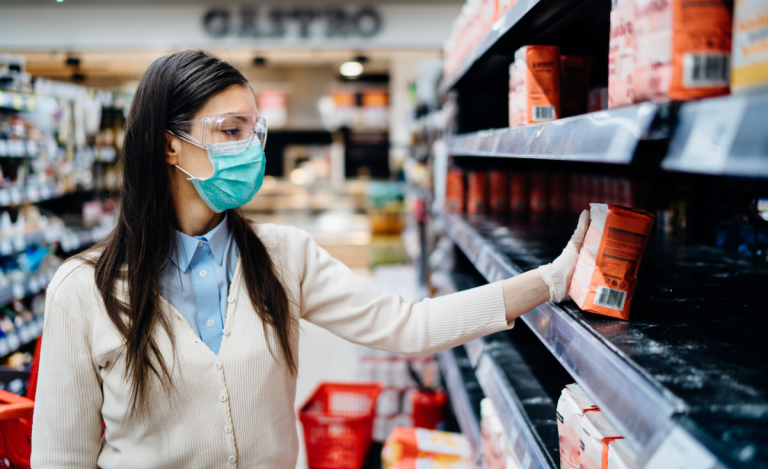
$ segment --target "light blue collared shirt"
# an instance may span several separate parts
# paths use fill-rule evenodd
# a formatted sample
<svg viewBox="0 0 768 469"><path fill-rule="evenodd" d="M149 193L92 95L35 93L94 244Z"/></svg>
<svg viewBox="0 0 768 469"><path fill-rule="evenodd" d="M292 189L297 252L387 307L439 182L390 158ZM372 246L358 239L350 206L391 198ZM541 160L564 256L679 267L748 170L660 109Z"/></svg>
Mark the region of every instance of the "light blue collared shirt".
<svg viewBox="0 0 768 469"><path fill-rule="evenodd" d="M177 253L170 252L171 262L167 262L160 275L160 294L183 315L194 331L216 355L220 348L227 308L227 296L239 255L237 247L232 238L225 215L223 221L209 232L202 236L191 237L176 230Z"/></svg>

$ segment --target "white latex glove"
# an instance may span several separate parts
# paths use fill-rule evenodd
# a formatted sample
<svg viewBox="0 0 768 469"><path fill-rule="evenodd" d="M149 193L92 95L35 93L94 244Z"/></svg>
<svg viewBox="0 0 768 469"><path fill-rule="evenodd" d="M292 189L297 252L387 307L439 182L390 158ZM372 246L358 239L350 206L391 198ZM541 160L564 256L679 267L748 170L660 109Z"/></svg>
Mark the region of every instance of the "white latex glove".
<svg viewBox="0 0 768 469"><path fill-rule="evenodd" d="M580 250L589 225L589 210L584 210L581 214L577 227L569 242L559 257L555 259L552 263L540 266L538 270L542 279L549 289L550 295L549 301L558 303L567 300L571 282L576 266Z"/></svg>

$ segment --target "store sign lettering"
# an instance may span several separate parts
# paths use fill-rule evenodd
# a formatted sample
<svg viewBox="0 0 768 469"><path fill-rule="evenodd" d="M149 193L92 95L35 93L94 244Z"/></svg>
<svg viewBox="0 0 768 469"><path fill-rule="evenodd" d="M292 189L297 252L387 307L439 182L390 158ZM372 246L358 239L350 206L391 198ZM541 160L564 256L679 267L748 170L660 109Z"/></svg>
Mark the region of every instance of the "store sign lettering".
<svg viewBox="0 0 768 469"><path fill-rule="evenodd" d="M210 36L218 38L233 36L244 38L256 38L279 39L287 36L290 23L296 24L299 37L308 39L322 30L324 38L336 38L355 37L370 38L376 36L382 29L383 21L379 12L372 8L366 7L354 11L338 8L332 9L295 8L288 10L276 9L262 10L250 7L243 7L234 16L229 9L216 8L209 10L203 18L204 29ZM319 29L316 23L323 23Z"/></svg>

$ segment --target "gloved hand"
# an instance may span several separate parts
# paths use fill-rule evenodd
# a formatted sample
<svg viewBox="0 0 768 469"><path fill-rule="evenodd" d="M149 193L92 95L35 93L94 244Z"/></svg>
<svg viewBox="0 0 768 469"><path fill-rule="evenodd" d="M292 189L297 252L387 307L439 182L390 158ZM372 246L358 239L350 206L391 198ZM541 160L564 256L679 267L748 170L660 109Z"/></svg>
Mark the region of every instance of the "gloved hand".
<svg viewBox="0 0 768 469"><path fill-rule="evenodd" d="M584 210L581 214L575 231L567 245L559 257L555 259L552 263L540 266L538 270L542 279L549 289L550 295L549 301L556 302L561 302L568 298L568 294L581 247L589 225L589 210Z"/></svg>

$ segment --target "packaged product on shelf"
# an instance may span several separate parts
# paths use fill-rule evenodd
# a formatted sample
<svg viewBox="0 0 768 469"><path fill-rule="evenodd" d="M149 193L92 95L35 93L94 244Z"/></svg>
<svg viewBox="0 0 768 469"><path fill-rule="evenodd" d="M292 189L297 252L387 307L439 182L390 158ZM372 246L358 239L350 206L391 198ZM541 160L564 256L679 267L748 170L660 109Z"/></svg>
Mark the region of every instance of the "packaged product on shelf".
<svg viewBox="0 0 768 469"><path fill-rule="evenodd" d="M472 469L472 465L470 444L462 434L415 428L409 428L395 427L385 441L382 451L382 469L414 469L422 467L438 467L446 469Z"/></svg>
<svg viewBox="0 0 768 469"><path fill-rule="evenodd" d="M508 196L507 198L507 173L499 170L492 170L489 175L490 185L490 211L494 214L502 214L506 213Z"/></svg>
<svg viewBox="0 0 768 469"><path fill-rule="evenodd" d="M516 2L515 0L497 0L496 18L497 20L501 18L513 7Z"/></svg>
<svg viewBox="0 0 768 469"><path fill-rule="evenodd" d="M505 469L505 460L500 442L503 438L503 428L490 400L486 397L481 400L481 420L480 424L482 439L482 453L488 469Z"/></svg>
<svg viewBox="0 0 768 469"><path fill-rule="evenodd" d="M583 446L580 459L580 467L583 469L607 469L610 467L608 462L610 457L611 447L610 443L623 438L602 412L587 412L581 422L581 442Z"/></svg>
<svg viewBox="0 0 768 469"><path fill-rule="evenodd" d="M628 319L631 300L637 280L637 271L652 227L654 216L646 212L611 205L591 203L591 222L580 253L569 293L571 297L580 308L586 311L622 319Z"/></svg>
<svg viewBox="0 0 768 469"><path fill-rule="evenodd" d="M591 58L587 56L578 56L562 55L560 58L560 103L561 117L568 117L578 115L587 112L587 106L589 87L589 77Z"/></svg>
<svg viewBox="0 0 768 469"><path fill-rule="evenodd" d="M488 202L488 173L480 171L472 171L468 173L467 196L467 213L472 214L482 214L487 212Z"/></svg>
<svg viewBox="0 0 768 469"><path fill-rule="evenodd" d="M555 120L560 116L560 55L558 46L530 45L519 48L515 53L514 62L510 69L510 126L516 126Z"/></svg>
<svg viewBox="0 0 768 469"><path fill-rule="evenodd" d="M634 32L636 17L636 0L612 0L610 19L608 70L608 108L614 108L634 103L632 80L635 66L636 42Z"/></svg>
<svg viewBox="0 0 768 469"><path fill-rule="evenodd" d="M528 176L524 173L512 173L509 175L510 187L510 204L509 208L512 213L519 213L526 212L528 208Z"/></svg>
<svg viewBox="0 0 768 469"><path fill-rule="evenodd" d="M609 87L593 87L588 90L587 112L594 112L607 109L609 108L609 91Z"/></svg>
<svg viewBox="0 0 768 469"><path fill-rule="evenodd" d="M549 202L549 210L556 213L564 212L567 207L568 181L568 175L563 172L557 172L552 174L550 179Z"/></svg>
<svg viewBox="0 0 768 469"><path fill-rule="evenodd" d="M635 69L632 80L633 96L636 103L651 100L686 100L728 94L729 87L732 21L732 0L713 0L705 2L697 0L673 0L662 2L651 0L635 0L637 7L637 19L635 23L635 36L636 52Z"/></svg>
<svg viewBox="0 0 768 469"><path fill-rule="evenodd" d="M733 37L733 45L731 63L731 89L736 92L768 84L768 0L736 0L734 14Z"/></svg>
<svg viewBox="0 0 768 469"><path fill-rule="evenodd" d="M448 171L446 179L446 196L445 194L446 211L454 213L460 213L464 212L464 175L463 171L457 169L453 169Z"/></svg>
<svg viewBox="0 0 768 469"><path fill-rule="evenodd" d="M549 201L548 194L548 189L549 175L545 172L533 172L530 177L529 206L531 213L546 213Z"/></svg>
<svg viewBox="0 0 768 469"><path fill-rule="evenodd" d="M560 450L560 469L580 469L580 445L581 423L585 413L599 411L597 406L577 384L571 384L564 388L558 401L557 408L557 421Z"/></svg>

